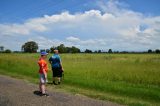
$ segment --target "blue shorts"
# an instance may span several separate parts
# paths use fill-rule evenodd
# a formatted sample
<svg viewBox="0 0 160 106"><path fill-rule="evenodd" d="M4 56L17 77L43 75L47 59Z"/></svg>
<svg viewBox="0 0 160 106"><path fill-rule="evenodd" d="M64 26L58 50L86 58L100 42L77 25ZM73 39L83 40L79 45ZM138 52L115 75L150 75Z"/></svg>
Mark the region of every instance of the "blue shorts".
<svg viewBox="0 0 160 106"><path fill-rule="evenodd" d="M39 74L40 78L40 83L44 84L48 82L47 77L46 79L44 74Z"/></svg>

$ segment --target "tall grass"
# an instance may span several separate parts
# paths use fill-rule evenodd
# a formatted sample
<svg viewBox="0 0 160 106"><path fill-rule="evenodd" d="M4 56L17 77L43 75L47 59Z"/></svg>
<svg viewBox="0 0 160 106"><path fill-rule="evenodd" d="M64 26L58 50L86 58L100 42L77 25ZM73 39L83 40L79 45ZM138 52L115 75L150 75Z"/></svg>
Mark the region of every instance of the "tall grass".
<svg viewBox="0 0 160 106"><path fill-rule="evenodd" d="M65 77L64 84L88 89L106 93L110 93L119 96L129 97L134 98L153 103L160 103L160 55L154 54L61 54L62 59L65 72ZM0 73L5 74L16 75L37 79L38 75L38 68L37 61L40 55L36 54L0 54ZM49 74L50 79L51 81L51 74Z"/></svg>

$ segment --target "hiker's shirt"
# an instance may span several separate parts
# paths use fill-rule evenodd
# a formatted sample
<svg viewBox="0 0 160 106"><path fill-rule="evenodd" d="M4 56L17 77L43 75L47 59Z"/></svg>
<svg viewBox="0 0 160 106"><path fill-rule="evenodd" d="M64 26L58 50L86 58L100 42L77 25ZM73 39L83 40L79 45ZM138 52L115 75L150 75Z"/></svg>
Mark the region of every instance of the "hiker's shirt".
<svg viewBox="0 0 160 106"><path fill-rule="evenodd" d="M53 56L49 58L50 63L51 61L52 68L60 68L61 66L61 59L59 55L58 54L54 54Z"/></svg>

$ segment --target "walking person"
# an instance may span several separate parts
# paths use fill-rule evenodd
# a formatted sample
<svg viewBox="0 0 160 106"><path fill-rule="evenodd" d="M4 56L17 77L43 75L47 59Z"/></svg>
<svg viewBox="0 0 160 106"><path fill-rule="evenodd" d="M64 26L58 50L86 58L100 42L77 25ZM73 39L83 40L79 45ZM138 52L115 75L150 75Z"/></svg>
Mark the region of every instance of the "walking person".
<svg viewBox="0 0 160 106"><path fill-rule="evenodd" d="M56 85L57 85L56 81L56 77L58 80L58 84L62 83L61 82L61 79L63 71L63 68L60 56L59 55L59 51L58 50L54 50L54 52L53 56L49 58L49 61L52 67L53 79L53 84Z"/></svg>
<svg viewBox="0 0 160 106"><path fill-rule="evenodd" d="M41 52L41 56L39 60L38 61L39 69L40 81L39 85L40 93L41 96L49 96L46 92L46 88L47 78L48 66L46 61L47 55L49 53L43 52Z"/></svg>

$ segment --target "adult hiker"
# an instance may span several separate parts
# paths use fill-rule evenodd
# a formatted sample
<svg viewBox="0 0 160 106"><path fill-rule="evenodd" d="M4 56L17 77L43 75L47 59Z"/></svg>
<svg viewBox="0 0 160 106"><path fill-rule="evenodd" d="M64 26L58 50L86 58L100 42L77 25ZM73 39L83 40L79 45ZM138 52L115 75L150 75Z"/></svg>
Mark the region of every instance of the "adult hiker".
<svg viewBox="0 0 160 106"><path fill-rule="evenodd" d="M43 52L41 52L41 56L39 60L38 61L39 69L40 81L39 85L40 93L41 96L49 96L46 92L46 86L45 86L47 82L47 78L48 66L46 61L47 55L49 53Z"/></svg>
<svg viewBox="0 0 160 106"><path fill-rule="evenodd" d="M54 51L53 57L52 55L49 59L49 61L52 67L53 79L53 84L56 85L57 85L56 81L56 77L58 80L58 84L62 83L61 82L61 81L63 70L61 59L59 55L59 51L56 49Z"/></svg>

